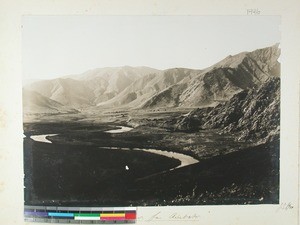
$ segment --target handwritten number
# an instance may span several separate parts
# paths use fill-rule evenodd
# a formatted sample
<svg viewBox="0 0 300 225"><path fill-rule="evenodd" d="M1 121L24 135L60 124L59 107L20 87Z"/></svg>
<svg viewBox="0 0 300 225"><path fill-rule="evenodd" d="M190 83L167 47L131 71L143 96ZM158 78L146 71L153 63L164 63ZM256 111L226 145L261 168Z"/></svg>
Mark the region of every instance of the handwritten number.
<svg viewBox="0 0 300 225"><path fill-rule="evenodd" d="M247 9L247 15L260 15L261 11L258 9Z"/></svg>

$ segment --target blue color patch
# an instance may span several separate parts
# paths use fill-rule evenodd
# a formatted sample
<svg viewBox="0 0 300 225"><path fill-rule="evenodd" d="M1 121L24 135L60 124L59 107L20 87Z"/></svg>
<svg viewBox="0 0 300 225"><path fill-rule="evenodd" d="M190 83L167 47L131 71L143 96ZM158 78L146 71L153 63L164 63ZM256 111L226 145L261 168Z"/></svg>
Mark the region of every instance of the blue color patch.
<svg viewBox="0 0 300 225"><path fill-rule="evenodd" d="M48 212L48 216L54 217L58 217L73 218L74 217L74 213L66 213L52 212Z"/></svg>

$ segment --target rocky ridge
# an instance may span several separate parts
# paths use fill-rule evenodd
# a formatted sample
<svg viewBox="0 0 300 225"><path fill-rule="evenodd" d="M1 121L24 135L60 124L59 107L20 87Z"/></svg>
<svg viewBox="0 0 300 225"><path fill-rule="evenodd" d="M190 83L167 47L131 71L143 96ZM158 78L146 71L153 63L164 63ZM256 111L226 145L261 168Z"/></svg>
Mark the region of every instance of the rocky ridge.
<svg viewBox="0 0 300 225"><path fill-rule="evenodd" d="M188 131L193 131L201 129L221 129L222 132L233 133L238 133L237 139L241 141L245 140L256 141L258 140L262 142L271 141L279 138L280 128L280 78L272 77L265 82L257 89L251 89L242 91L233 96L228 102L222 103L212 108L206 108L196 109L184 116L182 116L176 121L175 130Z"/></svg>

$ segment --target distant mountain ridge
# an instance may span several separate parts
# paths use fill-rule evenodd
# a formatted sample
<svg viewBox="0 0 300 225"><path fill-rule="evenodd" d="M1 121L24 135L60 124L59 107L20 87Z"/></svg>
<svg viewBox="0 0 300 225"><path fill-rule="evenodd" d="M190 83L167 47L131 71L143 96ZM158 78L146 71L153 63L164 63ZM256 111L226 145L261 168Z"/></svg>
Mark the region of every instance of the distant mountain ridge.
<svg viewBox="0 0 300 225"><path fill-rule="evenodd" d="M46 97L36 92L23 89L23 112L24 114L39 113L74 113L78 112L78 111L74 109L67 106L65 106L60 103Z"/></svg>
<svg viewBox="0 0 300 225"><path fill-rule="evenodd" d="M279 43L270 47L260 49L250 52L243 52L233 56L229 56L217 63L203 70L197 70L185 68L174 68L166 70L159 70L147 67L132 67L128 66L120 67L110 67L88 71L82 74L54 79L35 82L24 86L24 90L33 91L64 106L78 110L97 109L115 107L140 108L144 109L162 107L201 107L215 105L221 101L227 101L238 92L249 89L256 88L263 84L270 77L280 77L280 64L278 60L280 53ZM28 104L31 101L25 99Z"/></svg>

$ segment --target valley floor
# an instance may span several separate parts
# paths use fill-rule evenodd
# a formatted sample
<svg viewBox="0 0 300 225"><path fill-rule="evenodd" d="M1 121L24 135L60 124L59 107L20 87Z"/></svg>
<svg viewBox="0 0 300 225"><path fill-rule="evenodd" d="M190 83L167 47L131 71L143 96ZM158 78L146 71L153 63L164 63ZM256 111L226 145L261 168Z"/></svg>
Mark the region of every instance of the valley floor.
<svg viewBox="0 0 300 225"><path fill-rule="evenodd" d="M248 204L279 203L279 140L264 144L237 142L232 135L219 134L219 130L206 130L194 132L177 132L169 128L167 122L176 116L185 113L185 111L174 111L132 112L122 111L112 112L106 111L101 116L91 113L87 115L69 115L40 117L36 122L24 123L24 132L26 136L24 140L25 200L26 205L118 206L131 205L137 206L148 205L185 205L226 204ZM195 164L169 171L180 164L178 160L145 152L112 150L108 147L125 148L140 148L179 152L193 157L200 161ZM51 143L34 142L29 136L39 134L58 134L47 138ZM105 131L113 129L121 125L130 125L135 128L125 133L106 133Z"/></svg>

